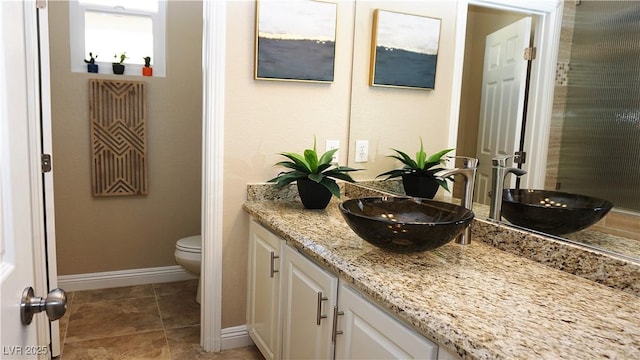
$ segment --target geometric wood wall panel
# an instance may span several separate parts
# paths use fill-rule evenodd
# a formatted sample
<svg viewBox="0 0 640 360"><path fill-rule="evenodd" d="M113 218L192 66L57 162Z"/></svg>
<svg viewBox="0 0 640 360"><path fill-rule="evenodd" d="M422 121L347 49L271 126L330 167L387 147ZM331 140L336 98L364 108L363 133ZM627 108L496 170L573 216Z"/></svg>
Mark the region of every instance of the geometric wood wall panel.
<svg viewBox="0 0 640 360"><path fill-rule="evenodd" d="M145 83L137 81L120 81L89 79L89 106L91 138L92 184L92 196L111 196L144 195L148 194L148 179L146 106Z"/></svg>

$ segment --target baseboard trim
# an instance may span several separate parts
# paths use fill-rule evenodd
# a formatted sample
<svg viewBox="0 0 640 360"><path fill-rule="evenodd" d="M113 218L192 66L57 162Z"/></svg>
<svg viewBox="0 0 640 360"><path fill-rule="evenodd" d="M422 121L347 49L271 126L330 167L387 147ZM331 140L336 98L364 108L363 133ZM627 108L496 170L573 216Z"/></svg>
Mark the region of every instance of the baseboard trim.
<svg viewBox="0 0 640 360"><path fill-rule="evenodd" d="M246 325L232 327L221 329L221 349L223 350L248 346L253 345L253 341L250 339L248 331Z"/></svg>
<svg viewBox="0 0 640 360"><path fill-rule="evenodd" d="M139 285L178 281L193 279L198 278L178 265L170 266L103 272L68 275L64 275L58 276L58 286L66 291L76 291L97 289L118 287Z"/></svg>

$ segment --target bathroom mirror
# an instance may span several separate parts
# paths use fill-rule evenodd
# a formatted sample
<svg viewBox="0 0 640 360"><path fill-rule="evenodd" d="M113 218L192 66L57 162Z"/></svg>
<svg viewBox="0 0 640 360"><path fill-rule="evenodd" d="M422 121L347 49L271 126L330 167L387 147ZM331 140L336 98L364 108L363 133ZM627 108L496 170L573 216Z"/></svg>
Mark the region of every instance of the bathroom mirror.
<svg viewBox="0 0 640 360"><path fill-rule="evenodd" d="M364 71L354 65L353 71L350 128L350 152L356 140L368 140L370 144L370 161L365 164L352 163L353 157L349 153L349 166L365 167L368 172L366 179L373 179L378 174L397 166L398 164L384 156L390 154L389 148L396 147L411 154L419 149L419 136L426 136L425 144L430 143L430 152L447 147L447 139L439 138L437 134L449 133L446 123L439 127L432 124L427 129L422 122L425 116L444 118L446 114L431 113L425 114L432 106L433 102L447 104L451 95L450 89L437 88L432 92L417 92L410 90L386 89L375 89L362 92ZM621 231L602 237L594 236L595 232L588 229L562 237L567 240L619 254L640 261L640 241L636 230L632 233ZM354 64L367 63L366 59L358 58L368 56L371 32L369 25L372 7L389 8L388 2L383 5L369 2L356 2L356 6ZM503 21L508 24L522 18L522 13L491 9L470 5L468 21L469 26L478 26L481 17L493 17L494 21ZM546 160L551 165L556 164L556 172L551 171L544 174L545 188L551 188L560 181L557 168L558 154L554 138L561 134L561 128L551 128L551 137L543 139L543 143L549 143L549 156ZM466 151L465 147L475 149L475 140L471 134L477 131L477 124L467 124L462 119L466 110L461 108L460 131L458 135L458 155L475 155ZM556 86L556 102L560 99L566 100L568 88L562 77L567 72L562 67L569 64L571 48L561 44L558 62L560 79ZM566 18L573 19L580 4L566 1L563 24L563 31L567 31ZM630 110L619 116L618 122L633 122L640 130L639 116L633 117L637 113ZM571 110L554 108L553 117L572 116ZM616 191L634 191L638 186L617 186ZM627 228L633 232L638 220L631 217ZM376 105L384 101L387 113L382 111ZM440 64L454 59L438 59ZM404 10L410 12L423 10L418 8ZM435 107L441 109L448 111L447 105ZM427 13L438 18L431 8ZM421 6L413 3L405 6L416 7ZM463 88L466 84L467 78L463 76ZM377 154L372 154L372 149L377 149ZM442 9L442 11L456 11L451 9ZM411 102L411 107L403 105ZM634 152L626 152L633 157ZM467 101L462 104L470 106ZM388 9L399 11L403 9ZM496 20L498 15L502 20Z"/></svg>

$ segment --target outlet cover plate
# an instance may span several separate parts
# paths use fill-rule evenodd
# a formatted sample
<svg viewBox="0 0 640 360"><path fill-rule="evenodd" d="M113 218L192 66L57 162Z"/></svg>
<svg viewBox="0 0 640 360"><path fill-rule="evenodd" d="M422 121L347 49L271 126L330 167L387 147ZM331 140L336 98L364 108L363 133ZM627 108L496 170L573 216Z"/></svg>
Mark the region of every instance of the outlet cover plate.
<svg viewBox="0 0 640 360"><path fill-rule="evenodd" d="M368 140L356 140L355 149L355 162L358 163L363 163L368 161Z"/></svg>

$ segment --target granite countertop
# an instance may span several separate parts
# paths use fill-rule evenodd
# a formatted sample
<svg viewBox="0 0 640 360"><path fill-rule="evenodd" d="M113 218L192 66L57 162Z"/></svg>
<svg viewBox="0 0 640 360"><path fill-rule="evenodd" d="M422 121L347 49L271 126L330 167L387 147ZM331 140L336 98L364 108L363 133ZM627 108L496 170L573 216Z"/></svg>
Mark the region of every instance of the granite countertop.
<svg viewBox="0 0 640 360"><path fill-rule="evenodd" d="M346 224L334 199L326 210L305 210L298 201L247 201L243 208L257 220L306 255L355 287L427 337L468 359L529 359L596 358L640 359L640 297L606 286L504 251L477 240L465 246L452 243L431 251L409 254L392 254L373 247L357 236Z"/></svg>

